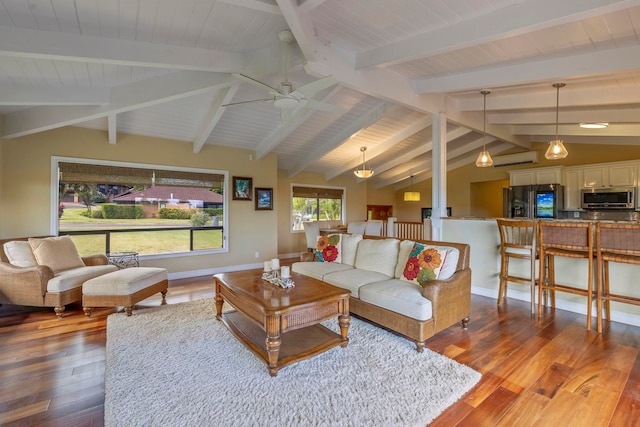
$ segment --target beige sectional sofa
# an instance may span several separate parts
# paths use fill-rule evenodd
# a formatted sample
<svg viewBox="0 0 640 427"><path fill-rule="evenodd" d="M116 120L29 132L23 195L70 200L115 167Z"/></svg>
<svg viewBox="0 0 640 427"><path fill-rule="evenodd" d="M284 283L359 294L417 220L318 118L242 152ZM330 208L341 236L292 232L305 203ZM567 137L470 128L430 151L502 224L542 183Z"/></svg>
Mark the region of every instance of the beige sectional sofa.
<svg viewBox="0 0 640 427"><path fill-rule="evenodd" d="M351 291L350 313L373 322L407 337L415 342L418 352L422 351L428 338L461 320L464 330L469 322L471 291L471 271L469 267L469 244L429 241L414 241L373 237L356 234L343 234L319 237L317 252L301 254L301 261L291 265L293 271Z"/></svg>
<svg viewBox="0 0 640 427"><path fill-rule="evenodd" d="M17 238L0 240L2 247L0 251L0 304L6 304L45 307L53 307L57 317L61 318L66 304L82 301L82 284L88 280L116 270L114 265L109 264L106 255L79 256L74 244L68 236L58 237L34 238Z"/></svg>

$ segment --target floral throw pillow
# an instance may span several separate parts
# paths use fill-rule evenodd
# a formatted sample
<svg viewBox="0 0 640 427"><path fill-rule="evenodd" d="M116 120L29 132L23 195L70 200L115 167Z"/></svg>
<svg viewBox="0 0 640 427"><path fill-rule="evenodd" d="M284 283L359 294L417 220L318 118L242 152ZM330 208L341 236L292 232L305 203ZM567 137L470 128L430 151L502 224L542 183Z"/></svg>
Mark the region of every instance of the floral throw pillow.
<svg viewBox="0 0 640 427"><path fill-rule="evenodd" d="M317 240L316 257L319 262L333 262L340 263L342 262L341 249L341 234L333 234L325 236L319 236Z"/></svg>
<svg viewBox="0 0 640 427"><path fill-rule="evenodd" d="M410 253L402 274L401 279L409 282L418 284L424 287L428 281L437 279L441 269L444 264L447 254L447 250L415 243Z"/></svg>

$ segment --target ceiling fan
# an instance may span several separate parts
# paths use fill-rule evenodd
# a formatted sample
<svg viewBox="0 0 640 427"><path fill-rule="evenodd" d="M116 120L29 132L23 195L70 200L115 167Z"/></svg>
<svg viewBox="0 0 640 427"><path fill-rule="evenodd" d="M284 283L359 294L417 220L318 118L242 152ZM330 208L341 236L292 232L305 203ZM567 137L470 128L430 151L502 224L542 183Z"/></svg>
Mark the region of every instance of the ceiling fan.
<svg viewBox="0 0 640 427"><path fill-rule="evenodd" d="M296 89L293 83L288 80L288 55L289 45L295 40L290 30L284 30L279 33L279 38L284 45L284 62L283 66L284 70L284 79L277 88L275 88L267 84L246 75L239 73L234 73L233 76L238 79L260 88L270 94L271 98L252 100L226 104L222 106L224 107L249 103L271 101L275 107L280 108L282 121L285 122L290 119L294 110L300 107L304 107L322 111L338 113L345 112L342 108L313 99L313 96L325 89L337 84L337 80L331 76L325 77L304 85Z"/></svg>

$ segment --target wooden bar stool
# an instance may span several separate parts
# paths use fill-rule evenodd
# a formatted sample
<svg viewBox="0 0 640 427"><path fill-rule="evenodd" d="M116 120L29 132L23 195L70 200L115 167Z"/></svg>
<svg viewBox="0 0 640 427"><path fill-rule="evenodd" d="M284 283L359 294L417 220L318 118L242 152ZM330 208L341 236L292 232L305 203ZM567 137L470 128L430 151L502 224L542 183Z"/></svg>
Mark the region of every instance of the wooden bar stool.
<svg viewBox="0 0 640 427"><path fill-rule="evenodd" d="M538 220L518 220L496 219L499 230L501 243L500 249L501 255L500 284L498 298L498 306L502 305L503 300L506 299L507 289L507 283L512 282L530 285L531 301L531 312L535 315L535 287L536 283L535 272L535 261L537 257ZM526 260L530 261L530 273L529 277L520 276L509 273L509 262L511 258Z"/></svg>
<svg viewBox="0 0 640 427"><path fill-rule="evenodd" d="M610 301L640 305L640 298L611 293L609 279L609 262L633 264L640 264L640 224L604 223L596 222L596 250L597 272L597 287L598 291L597 304L598 315L597 320L597 332L602 333L602 314L604 309L607 318L610 322Z"/></svg>
<svg viewBox="0 0 640 427"><path fill-rule="evenodd" d="M538 311L538 317L542 316L542 293L549 291L551 298L551 305L555 310L555 292L559 291L578 295L587 296L587 318L586 325L587 329L591 329L591 315L593 300L598 292L594 292L593 281L593 231L591 222L563 222L541 221L539 225L539 245L540 267L538 293L539 300ZM586 259L588 263L587 285L586 289L569 285L557 284L555 278L555 257L564 257L580 259Z"/></svg>

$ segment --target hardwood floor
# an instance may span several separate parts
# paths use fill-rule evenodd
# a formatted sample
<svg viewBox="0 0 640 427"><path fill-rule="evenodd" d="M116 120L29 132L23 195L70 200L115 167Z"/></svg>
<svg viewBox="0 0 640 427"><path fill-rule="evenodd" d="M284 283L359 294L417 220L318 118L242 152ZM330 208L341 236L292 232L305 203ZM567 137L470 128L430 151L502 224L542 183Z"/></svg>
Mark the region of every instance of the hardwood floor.
<svg viewBox="0 0 640 427"><path fill-rule="evenodd" d="M468 332L456 325L431 338L427 347L457 360L481 372L484 376L476 387L433 422L431 426L637 426L640 422L640 328L616 323L609 324L602 335L585 330L585 316L559 310L554 313L548 310L541 321L531 317L529 303L509 299L499 310L494 299L472 295L472 315ZM115 309L96 309L90 319L85 317L79 304L68 307L62 320L56 320L53 310L5 305L0 307L0 426L103 426L105 339L106 318ZM210 297L214 294L213 279L204 278L171 282L167 299L169 304ZM143 301L139 306L157 306L160 302L159 295Z"/></svg>

